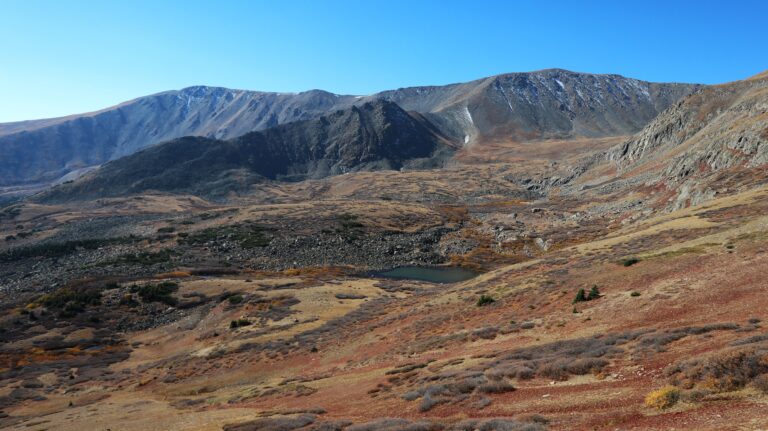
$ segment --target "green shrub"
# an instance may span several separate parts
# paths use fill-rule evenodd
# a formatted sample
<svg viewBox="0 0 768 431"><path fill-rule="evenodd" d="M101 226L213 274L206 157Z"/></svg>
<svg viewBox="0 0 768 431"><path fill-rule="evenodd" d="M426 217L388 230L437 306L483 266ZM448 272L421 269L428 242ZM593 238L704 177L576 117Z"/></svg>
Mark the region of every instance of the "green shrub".
<svg viewBox="0 0 768 431"><path fill-rule="evenodd" d="M205 229L191 233L180 241L181 244L194 245L202 244L213 241L228 240L236 242L243 248L252 248L265 247L269 245L270 239L264 234L268 229L252 224L238 224L234 225Z"/></svg>
<svg viewBox="0 0 768 431"><path fill-rule="evenodd" d="M164 249L157 252L147 252L131 253L122 255L113 260L103 262L101 266L116 264L143 265L150 265L164 263L170 261L173 252L169 249Z"/></svg>
<svg viewBox="0 0 768 431"><path fill-rule="evenodd" d="M495 302L495 301L491 296L483 294L484 295L481 295L477 301L477 306L481 307Z"/></svg>
<svg viewBox="0 0 768 431"><path fill-rule="evenodd" d="M631 292L630 296L634 297L638 297L642 294L638 293L640 292L635 291Z"/></svg>
<svg viewBox="0 0 768 431"><path fill-rule="evenodd" d="M119 302L120 305L122 305L130 307L134 307L139 305L139 304L133 297L133 295L129 294L124 294L121 298Z"/></svg>
<svg viewBox="0 0 768 431"><path fill-rule="evenodd" d="M622 265L626 267L628 267L640 262L640 259L635 257L630 257L632 258L628 258L622 261Z"/></svg>
<svg viewBox="0 0 768 431"><path fill-rule="evenodd" d="M178 284L168 281L157 284L150 284L139 286L133 286L132 290L138 293L143 302L160 302L172 306L177 305L177 299L170 295L178 289Z"/></svg>
<svg viewBox="0 0 768 431"><path fill-rule="evenodd" d="M596 299L597 299L601 296L597 286L593 285L587 297L587 300L590 301Z"/></svg>
<svg viewBox="0 0 768 431"><path fill-rule="evenodd" d="M338 216L339 222L344 229L362 228L364 225L358 221L358 216L353 214L345 213Z"/></svg>
<svg viewBox="0 0 768 431"><path fill-rule="evenodd" d="M240 318L242 319L232 320L230 323L230 329L234 329L251 325L251 323L248 319Z"/></svg>
<svg viewBox="0 0 768 431"><path fill-rule="evenodd" d="M101 290L90 287L64 287L53 292L42 296L35 302L48 308L55 309L61 309L68 308L69 312L82 311L86 306L101 305Z"/></svg>
<svg viewBox="0 0 768 431"><path fill-rule="evenodd" d="M579 289L573 301L574 305L576 303L583 302L587 301L586 293L584 289Z"/></svg>
<svg viewBox="0 0 768 431"><path fill-rule="evenodd" d="M105 246L130 243L136 240L132 237L126 237L124 238L96 239L90 239L69 241L61 243L41 243L26 247L22 247L16 248L0 253L0 262L11 262L27 258L40 257L50 258L64 256L75 252L79 249L93 250Z"/></svg>
<svg viewBox="0 0 768 431"><path fill-rule="evenodd" d="M227 298L229 302L229 303L234 305L242 303L243 299L242 295L238 294L237 294L230 296Z"/></svg>

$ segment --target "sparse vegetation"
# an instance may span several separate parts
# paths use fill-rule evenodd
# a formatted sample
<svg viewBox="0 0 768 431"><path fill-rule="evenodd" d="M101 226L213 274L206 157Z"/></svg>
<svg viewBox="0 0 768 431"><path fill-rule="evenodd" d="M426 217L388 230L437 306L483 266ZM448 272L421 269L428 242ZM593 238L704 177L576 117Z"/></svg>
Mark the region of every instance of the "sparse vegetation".
<svg viewBox="0 0 768 431"><path fill-rule="evenodd" d="M576 295L573 301L574 304L587 301L586 293L584 289L583 288L578 290Z"/></svg>
<svg viewBox="0 0 768 431"><path fill-rule="evenodd" d="M243 318L241 318L236 320L232 320L230 323L230 329L235 329L251 325L251 321L247 319Z"/></svg>
<svg viewBox="0 0 768 431"><path fill-rule="evenodd" d="M143 302L160 302L174 307L178 301L171 294L178 290L178 283L167 281L156 284L147 284L139 286L134 285L131 290L137 293Z"/></svg>
<svg viewBox="0 0 768 431"><path fill-rule="evenodd" d="M476 305L479 307L485 306L491 304L495 302L494 298L488 295L482 294L478 299Z"/></svg>
<svg viewBox="0 0 768 431"><path fill-rule="evenodd" d="M77 240L60 243L40 243L29 246L16 248L0 253L0 262L11 262L27 258L42 257L49 258L65 256L81 249L88 250L94 250L105 246L130 243L135 241L136 239L132 237L124 237L122 238Z"/></svg>
<svg viewBox="0 0 768 431"><path fill-rule="evenodd" d="M51 309L58 310L61 317L72 317L84 311L87 307L101 304L101 290L94 287L67 287L61 288L51 293L44 295L36 300L31 306L41 305Z"/></svg>
<svg viewBox="0 0 768 431"><path fill-rule="evenodd" d="M364 225L358 221L359 217L356 215L348 213L343 213L338 216L338 220L343 229L349 229L362 228Z"/></svg>
<svg viewBox="0 0 768 431"><path fill-rule="evenodd" d="M632 266L640 262L640 259L635 257L631 257L631 258L624 259L621 263L623 266L628 267Z"/></svg>
<svg viewBox="0 0 768 431"><path fill-rule="evenodd" d="M266 234L267 229L251 223L245 223L220 227L210 228L191 233L178 241L182 244L193 245L199 245L215 241L232 241L237 243L243 248L255 248L268 246L271 241Z"/></svg>
<svg viewBox="0 0 768 431"><path fill-rule="evenodd" d="M16 205L12 205L4 208L0 211L0 221L4 220L13 220L21 214L21 207Z"/></svg>
<svg viewBox="0 0 768 431"><path fill-rule="evenodd" d="M670 367L667 372L673 384L686 388L692 388L696 387L716 393L734 391L742 388L768 373L768 347L753 347L751 348L739 348L700 359L694 359L678 363Z"/></svg>
<svg viewBox="0 0 768 431"><path fill-rule="evenodd" d="M355 239L360 237L363 233L362 228L365 226L357 220L360 218L356 215L348 213L344 213L337 216L337 221L340 227L335 230L335 232L349 239Z"/></svg>
<svg viewBox="0 0 768 431"><path fill-rule="evenodd" d="M764 374L761 374L754 379L752 383L755 388L759 391L764 394L768 394L768 373Z"/></svg>
<svg viewBox="0 0 768 431"><path fill-rule="evenodd" d="M630 293L630 296L633 297L637 297L641 296L640 292L634 291Z"/></svg>
<svg viewBox="0 0 768 431"><path fill-rule="evenodd" d="M670 408L676 404L680 397L680 390L673 386L667 386L651 392L645 397L645 404L647 407L662 410Z"/></svg>
<svg viewBox="0 0 768 431"><path fill-rule="evenodd" d="M587 301L589 301L597 299L601 297L601 295L597 286L593 285L591 288L589 293L587 297Z"/></svg>
<svg viewBox="0 0 768 431"><path fill-rule="evenodd" d="M165 249L155 252L144 252L124 254L111 261L105 261L100 265L103 266L114 264L122 264L146 266L151 265L169 262L173 253L170 249Z"/></svg>
<svg viewBox="0 0 768 431"><path fill-rule="evenodd" d="M593 285L590 290L588 294L586 293L585 289L581 288L577 291L577 293L572 302L572 304L576 304L582 302L593 301L591 300L600 299L601 295L597 286Z"/></svg>

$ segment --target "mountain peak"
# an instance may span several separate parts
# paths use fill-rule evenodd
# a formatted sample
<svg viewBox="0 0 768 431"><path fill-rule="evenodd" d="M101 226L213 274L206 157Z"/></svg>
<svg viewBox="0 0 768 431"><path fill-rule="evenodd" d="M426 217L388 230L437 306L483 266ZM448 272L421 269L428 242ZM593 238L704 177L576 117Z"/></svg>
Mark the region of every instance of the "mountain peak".
<svg viewBox="0 0 768 431"><path fill-rule="evenodd" d="M102 164L155 144L188 135L226 139L292 122L309 120L357 105L373 102L372 109L395 112L401 109L425 115L440 134L456 142L474 143L503 139L516 141L558 138L615 136L637 132L661 111L697 86L671 84L653 84L616 76L580 74L562 69L547 69L543 71L500 75L465 83L440 86L414 87L382 92L368 96L346 96L315 89L299 93L269 93L199 85L139 98L98 112L50 120L41 120L0 126L0 146L6 157L23 162L0 166L0 186L53 182L73 171ZM396 109L375 99L383 99L398 105Z"/></svg>

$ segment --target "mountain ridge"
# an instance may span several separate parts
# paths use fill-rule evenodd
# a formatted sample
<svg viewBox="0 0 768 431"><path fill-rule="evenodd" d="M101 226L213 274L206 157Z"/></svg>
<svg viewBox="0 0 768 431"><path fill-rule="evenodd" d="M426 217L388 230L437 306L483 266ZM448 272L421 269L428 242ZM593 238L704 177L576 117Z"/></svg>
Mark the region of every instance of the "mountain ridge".
<svg viewBox="0 0 768 431"><path fill-rule="evenodd" d="M13 162L0 165L0 186L53 182L72 172L101 164L163 141L189 135L225 139L286 123L314 118L335 110L381 98L395 102L406 110L420 112L448 138L467 144L499 139L525 140L579 136L602 136L635 132L669 104L698 87L694 84L656 84L613 75L593 75L550 69L546 71L498 75L473 81L442 86L410 87L363 96L338 95L319 90L296 93L272 93L201 86L195 86L142 97L93 113L20 123L0 124L0 159ZM643 89L649 89L647 101L643 95ZM563 83L562 92L557 91L558 82ZM616 97L628 95L624 103Z"/></svg>
<svg viewBox="0 0 768 431"><path fill-rule="evenodd" d="M431 166L440 162L441 153L452 153L451 145L425 120L415 113L407 113L392 101L376 100L325 115L318 118L279 125L262 131L255 131L226 141L202 137L183 137L150 147L128 156L107 163L90 174L72 183L60 185L43 194L40 199L51 201L94 198L149 191L186 192L212 197L221 197L233 191L243 190L256 183L275 180L290 181L318 178L360 170L399 169L408 165Z"/></svg>

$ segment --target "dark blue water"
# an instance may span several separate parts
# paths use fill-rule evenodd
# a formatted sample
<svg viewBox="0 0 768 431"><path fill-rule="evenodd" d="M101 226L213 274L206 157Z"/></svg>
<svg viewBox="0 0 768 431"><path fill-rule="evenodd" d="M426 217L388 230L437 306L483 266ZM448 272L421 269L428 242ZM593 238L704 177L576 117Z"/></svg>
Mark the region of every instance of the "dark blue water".
<svg viewBox="0 0 768 431"><path fill-rule="evenodd" d="M385 271L373 273L373 276L396 279L406 279L424 281L435 283L451 283L463 281L476 277L478 273L459 267L431 267L409 266L404 266Z"/></svg>

